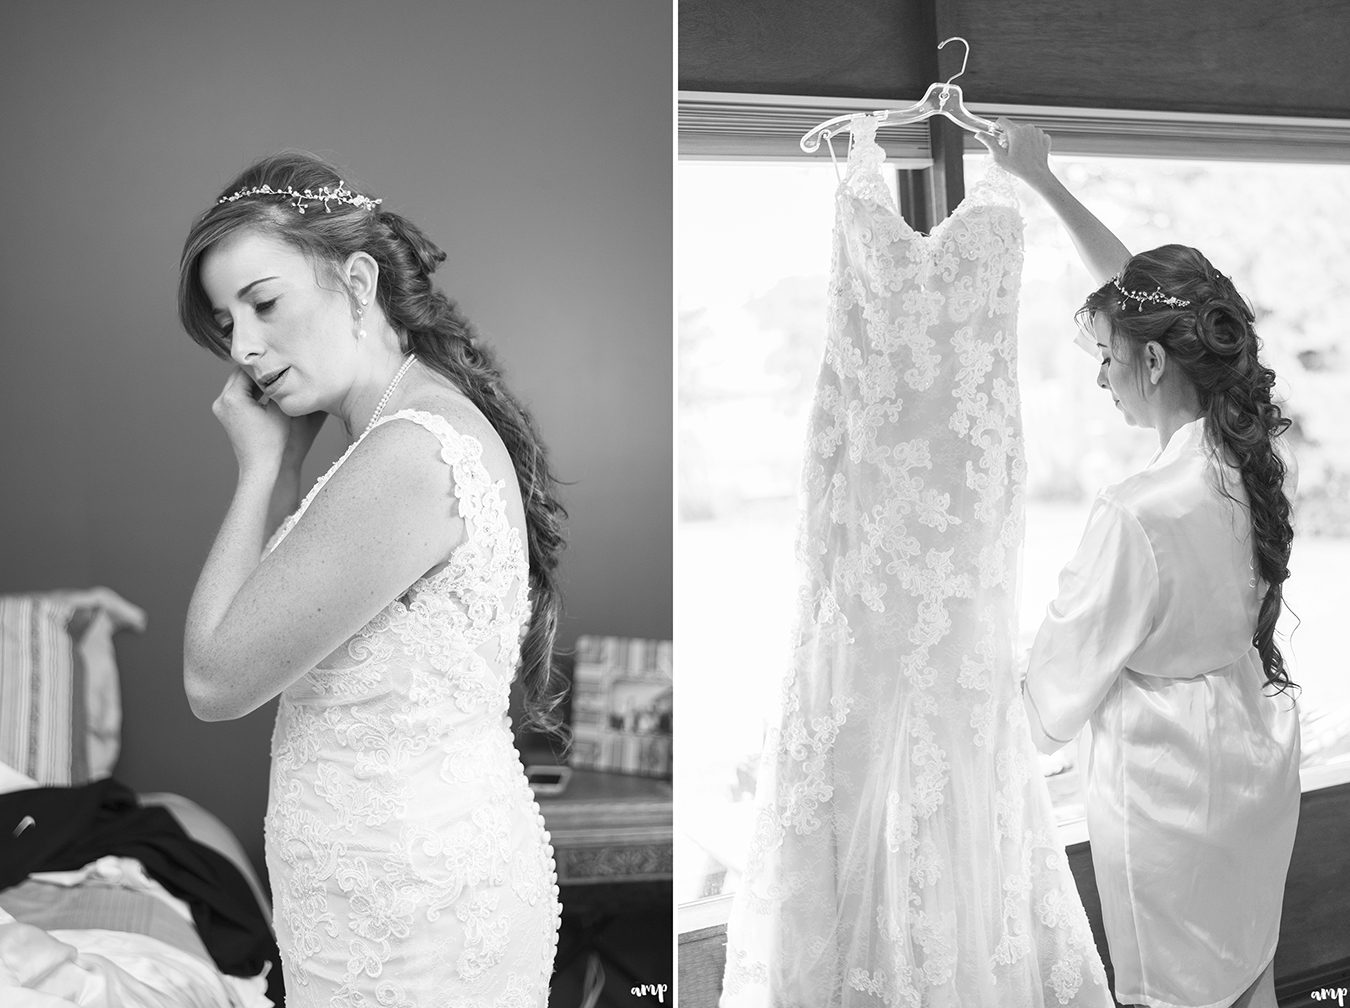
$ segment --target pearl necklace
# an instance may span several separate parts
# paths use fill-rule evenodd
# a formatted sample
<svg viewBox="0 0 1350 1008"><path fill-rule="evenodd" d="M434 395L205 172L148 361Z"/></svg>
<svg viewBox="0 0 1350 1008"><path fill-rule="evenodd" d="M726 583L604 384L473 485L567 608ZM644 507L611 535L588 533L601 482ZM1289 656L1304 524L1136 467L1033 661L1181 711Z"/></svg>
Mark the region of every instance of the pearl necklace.
<svg viewBox="0 0 1350 1008"><path fill-rule="evenodd" d="M384 409L397 386L416 358L413 354L409 354L402 365L398 370L379 401L371 418L361 436L362 439L370 432L382 415Z"/></svg>

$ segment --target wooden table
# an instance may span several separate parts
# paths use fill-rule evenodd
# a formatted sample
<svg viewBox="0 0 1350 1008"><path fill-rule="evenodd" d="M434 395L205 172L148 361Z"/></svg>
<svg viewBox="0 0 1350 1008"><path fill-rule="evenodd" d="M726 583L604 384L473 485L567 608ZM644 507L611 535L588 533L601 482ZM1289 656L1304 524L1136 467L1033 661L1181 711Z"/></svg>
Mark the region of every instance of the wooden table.
<svg viewBox="0 0 1350 1008"><path fill-rule="evenodd" d="M666 881L673 880L673 834L672 789L670 781L594 770L574 769L566 790L560 795L539 797L539 804L552 840L560 886Z"/></svg>
<svg viewBox="0 0 1350 1008"><path fill-rule="evenodd" d="M671 781L576 768L563 794L539 797L538 801L551 837L564 912L551 1004L572 1006L583 1003L589 985L599 986L597 979L603 968L603 993L596 1007L635 1004L629 990L639 984L665 983L668 990L673 978L673 826Z"/></svg>

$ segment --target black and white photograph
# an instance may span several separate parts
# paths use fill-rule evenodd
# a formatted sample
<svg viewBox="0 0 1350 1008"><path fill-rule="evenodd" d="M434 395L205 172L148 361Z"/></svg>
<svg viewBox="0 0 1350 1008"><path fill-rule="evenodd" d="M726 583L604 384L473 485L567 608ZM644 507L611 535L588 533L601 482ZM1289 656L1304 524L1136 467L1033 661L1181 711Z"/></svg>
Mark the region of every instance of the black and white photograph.
<svg viewBox="0 0 1350 1008"><path fill-rule="evenodd" d="M672 320L673 8L599 0L355 4L351 2L6 2L0 56L5 154L0 162L9 358L0 373L4 538L0 550L0 1005L96 1008L596 1008L672 999ZM594 641L659 658L662 680L625 705L647 748L598 760L576 738L572 684Z"/></svg>
<svg viewBox="0 0 1350 1008"><path fill-rule="evenodd" d="M680 2L678 21L676 695L676 906L681 1008L1072 1006L1206 1008L1342 1003L1350 981L1350 686L1340 638L1350 546L1350 371L1340 310L1350 293L1350 14L1343 4L871 2Z"/></svg>
<svg viewBox="0 0 1350 1008"><path fill-rule="evenodd" d="M395 0L375 8L345 0L7 0L0 44L5 361L0 392L0 1008L1304 1008L1350 1002L1350 677L1338 633L1350 600L1350 362L1342 306L1350 300L1350 11L1342 0L1015 4L985 0Z"/></svg>

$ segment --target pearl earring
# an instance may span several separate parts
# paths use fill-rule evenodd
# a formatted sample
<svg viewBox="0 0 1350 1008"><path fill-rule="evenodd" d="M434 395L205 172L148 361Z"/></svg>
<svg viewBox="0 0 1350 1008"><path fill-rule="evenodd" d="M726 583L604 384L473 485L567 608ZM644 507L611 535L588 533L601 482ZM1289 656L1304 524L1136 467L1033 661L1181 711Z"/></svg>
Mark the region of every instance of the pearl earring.
<svg viewBox="0 0 1350 1008"><path fill-rule="evenodd" d="M364 339L367 334L364 328L360 327L364 312L363 308L358 308L356 311L358 322L357 339ZM362 299L362 305L366 303L364 299Z"/></svg>

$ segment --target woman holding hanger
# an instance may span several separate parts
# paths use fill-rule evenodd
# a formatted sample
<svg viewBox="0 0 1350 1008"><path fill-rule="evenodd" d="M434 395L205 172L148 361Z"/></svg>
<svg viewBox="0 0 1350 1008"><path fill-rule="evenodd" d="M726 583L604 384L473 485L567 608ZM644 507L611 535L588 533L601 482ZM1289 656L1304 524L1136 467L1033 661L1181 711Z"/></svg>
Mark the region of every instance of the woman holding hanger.
<svg viewBox="0 0 1350 1008"><path fill-rule="evenodd" d="M430 277L445 256L412 222L344 184L342 172L310 155L287 152L263 159L236 178L193 226L183 249L179 287L180 319L193 340L235 366L213 407L238 458L238 486L190 602L185 639L185 685L194 713L208 721L240 717L280 694L265 833L277 932L290 1008L348 1005L545 1005L560 913L551 847L513 743L507 707L511 681L523 677L528 712L546 726L560 697L552 679L551 650L560 602L555 577L563 516L542 442L485 348ZM322 422L335 416L351 446L301 502L299 468Z"/></svg>
<svg viewBox="0 0 1350 1008"><path fill-rule="evenodd" d="M1157 430L1159 450L1148 467L1099 492L1078 552L1061 574L1059 590L1035 639L1024 684L1024 703L1039 749L1052 753L1091 723L1090 755L1084 772L1087 819L1118 1001L1162 1008L1274 1007L1273 964L1285 882L1299 811L1299 725L1290 678L1274 636L1292 542L1285 462L1278 439L1289 423L1270 397L1275 374L1262 363L1251 310L1232 283L1193 247L1169 245L1134 255L1067 190L1049 168L1050 137L1034 126L1001 121L1008 145L980 134L995 163L1026 181L1058 214L1097 284L1076 316L1102 358L1097 378L1128 424Z"/></svg>

